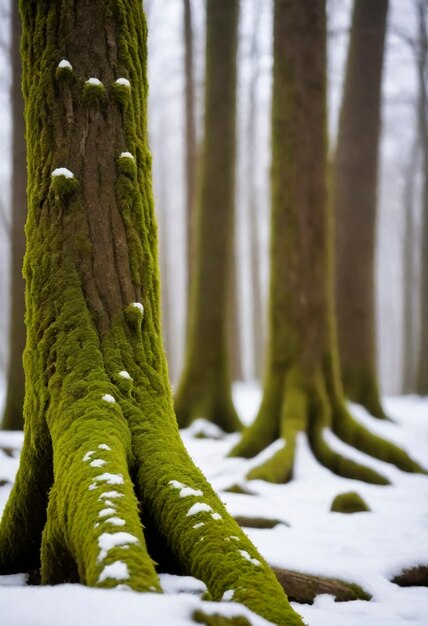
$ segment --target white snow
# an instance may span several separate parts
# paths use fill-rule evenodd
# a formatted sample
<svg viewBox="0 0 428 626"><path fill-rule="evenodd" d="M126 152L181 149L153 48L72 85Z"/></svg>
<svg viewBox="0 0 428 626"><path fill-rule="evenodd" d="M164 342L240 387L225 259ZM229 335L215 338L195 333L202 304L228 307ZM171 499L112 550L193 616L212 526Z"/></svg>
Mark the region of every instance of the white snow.
<svg viewBox="0 0 428 626"><path fill-rule="evenodd" d="M129 579L129 573L128 569L127 564L122 561L117 561L113 563L105 566L99 577L98 582L102 582L108 579L125 580Z"/></svg>
<svg viewBox="0 0 428 626"><path fill-rule="evenodd" d="M106 517L115 513L116 513L116 509L108 507L108 508L103 509L98 513L98 517Z"/></svg>
<svg viewBox="0 0 428 626"><path fill-rule="evenodd" d="M129 80L123 77L119 77L115 82L116 84L128 87L132 86L131 85Z"/></svg>
<svg viewBox="0 0 428 626"><path fill-rule="evenodd" d="M144 314L144 308L142 303L138 302L134 302L130 305L134 308L138 309L141 313L142 314ZM124 154L123 152L122 155Z"/></svg>
<svg viewBox="0 0 428 626"><path fill-rule="evenodd" d="M215 512L210 516L215 520L219 520L223 518L222 517L219 513Z"/></svg>
<svg viewBox="0 0 428 626"><path fill-rule="evenodd" d="M96 85L98 86L103 84L99 79L95 77L92 77L85 81L85 84Z"/></svg>
<svg viewBox="0 0 428 626"><path fill-rule="evenodd" d="M212 512L213 510L211 506L205 503L195 503L188 511L186 515L187 516L192 516L198 514L202 512Z"/></svg>
<svg viewBox="0 0 428 626"><path fill-rule="evenodd" d="M115 490L110 491L104 492L100 494L99 499L108 498L113 498L113 499L122 497L125 495Z"/></svg>
<svg viewBox="0 0 428 626"><path fill-rule="evenodd" d="M392 484L386 487L366 484L336 476L318 463L312 454L305 436L298 438L294 481L284 485L269 484L262 481L246 481L245 475L260 459L226 458L227 453L239 438L236 434L224 435L217 440L195 438L190 427L181 433L191 455L220 494L230 512L235 516L270 517L288 522L290 527L280 524L271 529L244 529L260 553L272 565L356 582L373 595L373 600L338 603L329 595L318 596L313 605L292 604L308 626L426 626L428 622L428 589L423 587L401 588L390 582L392 576L409 567L428 563L428 478L422 475L408 474L349 448L328 431L324 435L332 446L341 445L347 454L353 454L387 476ZM159 626L194 626L191 616L196 609L228 615L245 614L254 626L268 625L235 602L205 603L200 598L205 586L199 581L184 577L161 575L160 580L166 594L148 593L142 594L125 590L115 594L120 585L111 590L88 588L81 585L27 586L23 575L0 576L0 626L119 626L140 625L144 622ZM428 462L428 400L416 397L386 399L386 410L396 422L388 423L373 419L360 407L350 406L355 418L374 432L399 443L424 465ZM0 511L4 508L17 468L17 455L22 445L22 433L0 432L0 481L10 481L0 487ZM336 494L351 490L359 493L373 510L369 513L343 515L330 512L331 503ZM139 541L135 536L110 526L111 531L99 536L100 562L117 545L124 552ZM253 386L240 385L239 391L234 390L238 411L246 424L256 412L261 392ZM123 495L118 491L107 491L106 482L98 482L99 500L106 507ZM237 483L255 495L229 493L224 490ZM279 441L264 452L266 458L283 443ZM235 549L240 547L237 536L231 534L226 540L237 541ZM13 449L10 456L2 452L1 445Z"/></svg>
<svg viewBox="0 0 428 626"><path fill-rule="evenodd" d="M127 151L120 153L120 158L127 158L133 160L134 160L134 156L129 152ZM134 303L133 307L136 304L141 304L139 303Z"/></svg>
<svg viewBox="0 0 428 626"><path fill-rule="evenodd" d="M94 478L95 481L100 482L105 482L106 484L113 485L123 484L124 482L123 476L120 474L114 474L106 472L105 473Z"/></svg>
<svg viewBox="0 0 428 626"><path fill-rule="evenodd" d="M182 498L191 496L195 496L199 497L203 496L203 492L199 489L194 489L178 481L172 480L168 484L174 488L180 489L179 497Z"/></svg>
<svg viewBox="0 0 428 626"><path fill-rule="evenodd" d="M230 601L232 600L234 596L235 590L231 589L229 589L225 591L222 597L222 600L225 601Z"/></svg>
<svg viewBox="0 0 428 626"><path fill-rule="evenodd" d="M95 459L89 463L90 466L96 468L96 467L100 467L106 464L106 461L102 459Z"/></svg>
<svg viewBox="0 0 428 626"><path fill-rule="evenodd" d="M256 566L260 566L261 564L259 560L250 556L250 554L245 550L239 550L239 552L243 558L250 562L251 563Z"/></svg>
<svg viewBox="0 0 428 626"><path fill-rule="evenodd" d="M100 444L98 447L99 449L106 450L110 451L111 450L110 446L109 446L106 444Z"/></svg>
<svg viewBox="0 0 428 626"><path fill-rule="evenodd" d="M88 488L88 490L92 491L96 489L97 487L98 486L94 483L91 483Z"/></svg>
<svg viewBox="0 0 428 626"><path fill-rule="evenodd" d="M98 537L98 544L100 549L100 553L97 560L100 562L107 556L108 551L116 547L128 547L132 544L138 544L138 540L135 536L131 534L126 532L120 531L121 532L109 533L105 532Z"/></svg>
<svg viewBox="0 0 428 626"><path fill-rule="evenodd" d="M203 522L199 522L192 526L193 529L196 529L201 527L205 525L205 523Z"/></svg>
<svg viewBox="0 0 428 626"><path fill-rule="evenodd" d="M83 461L86 462L90 459L93 454L95 454L95 451L91 451L93 450L89 451L83 456Z"/></svg>
<svg viewBox="0 0 428 626"><path fill-rule="evenodd" d="M109 403L114 403L116 402L114 397L110 394L104 394L101 399Z"/></svg>
<svg viewBox="0 0 428 626"><path fill-rule="evenodd" d="M123 370L119 372L119 376L124 379L131 380L133 380L128 371L124 370Z"/></svg>
<svg viewBox="0 0 428 626"><path fill-rule="evenodd" d="M67 59L63 59L59 62L58 67L59 68L72 70L73 69L71 64Z"/></svg>
<svg viewBox="0 0 428 626"><path fill-rule="evenodd" d="M60 168L56 168L52 171L51 176L52 177L64 176L66 178L70 178L70 179L74 177L74 174L68 169L64 167L58 167Z"/></svg>
<svg viewBox="0 0 428 626"><path fill-rule="evenodd" d="M125 520L122 519L116 516L112 517L111 517L105 520L105 522L114 526L123 526L126 524Z"/></svg>

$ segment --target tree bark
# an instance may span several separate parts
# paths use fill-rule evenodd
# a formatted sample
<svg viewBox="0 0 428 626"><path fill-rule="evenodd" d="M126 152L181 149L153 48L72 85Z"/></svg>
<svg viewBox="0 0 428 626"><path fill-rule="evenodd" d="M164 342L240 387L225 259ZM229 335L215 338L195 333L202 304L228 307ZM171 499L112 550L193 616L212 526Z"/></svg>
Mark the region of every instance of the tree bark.
<svg viewBox="0 0 428 626"><path fill-rule="evenodd" d="M25 439L16 480L0 524L0 573L23 572L41 566L41 583L53 584L69 580L96 587L161 591L153 559L160 560L154 548L162 547L167 565L174 561L182 572L204 579L213 598L219 600L227 589L235 589L234 598L276 624L302 624L268 566L231 517L186 452L177 429L161 338L159 282L156 233L151 186L151 159L147 143L146 110L146 24L139 0L66 0L37 3L20 0L23 23L23 84L26 107L29 186L27 231L28 243L25 264L27 312ZM252 562L242 557L241 548L251 556Z"/></svg>
<svg viewBox="0 0 428 626"><path fill-rule="evenodd" d="M428 72L428 4L427 0L418 0L419 42L418 76L419 88L418 116L419 120L419 133L421 140L422 166L422 247L421 270L421 335L417 376L417 392L422 395L428 395L428 273L428 96L427 92Z"/></svg>
<svg viewBox="0 0 428 626"><path fill-rule="evenodd" d="M24 372L22 360L26 334L24 320L25 306L24 293L25 289L22 274L22 268L25 249L25 234L24 229L27 212L26 188L25 139L24 106L21 90L21 61L19 51L21 28L19 13L17 3L13 1L11 18L12 22L12 40L11 44L12 74L11 100L12 110L12 182L11 197L12 201L11 222L11 259L10 282L11 299L10 312L10 338L9 361L7 375L7 386L5 408L3 416L3 428L7 430L19 430L23 428L24 376Z"/></svg>
<svg viewBox="0 0 428 626"><path fill-rule="evenodd" d="M380 129L381 84L388 0L355 0L344 90L341 110L333 179L336 232L336 298L339 350L343 383L346 397L366 407L374 417L386 418L381 404L377 379L376 350L374 266L375 260L377 187L378 181L378 152Z"/></svg>
<svg viewBox="0 0 428 626"><path fill-rule="evenodd" d="M267 366L261 407L255 421L245 432L231 454L251 457L280 437L284 444L268 461L250 471L248 478L260 478L274 482L287 481L292 477L296 440L299 433L306 433L310 445L317 459L337 474L379 484L388 482L383 476L338 454L329 447L324 431L329 428L345 442L385 461L393 462L404 470L413 471L420 469L403 451L375 436L352 419L345 407L339 372L335 334L331 250L331 223L326 186L327 171L326 152L326 22L324 1L276 0L274 6L274 52L272 118L272 189L269 339L266 362Z"/></svg>
<svg viewBox="0 0 428 626"><path fill-rule="evenodd" d="M234 431L241 427L232 402L230 381L231 375L229 328L230 296L229 291L233 258L235 153L236 65L238 10L238 0L208 0L207 15L205 112L204 144L197 209L196 268L191 290L190 319L184 368L176 396L175 405L179 426L184 427L196 418L203 417L215 423L226 431Z"/></svg>

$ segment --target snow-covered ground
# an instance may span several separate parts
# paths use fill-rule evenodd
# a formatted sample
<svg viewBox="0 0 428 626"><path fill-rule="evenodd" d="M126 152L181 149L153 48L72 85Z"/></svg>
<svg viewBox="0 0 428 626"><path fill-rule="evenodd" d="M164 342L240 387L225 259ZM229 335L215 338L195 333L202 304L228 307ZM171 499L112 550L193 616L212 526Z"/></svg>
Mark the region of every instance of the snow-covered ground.
<svg viewBox="0 0 428 626"><path fill-rule="evenodd" d="M271 565L308 573L323 575L357 583L373 596L372 601L335 602L333 597L326 595L318 596L313 605L293 604L309 626L428 626L428 589L424 587L400 588L389 580L408 566L428 565L428 477L408 474L356 452L338 441L328 432L331 444L384 473L391 479L391 486L374 486L337 477L316 462L303 436L299 440L295 480L286 485L273 485L258 481L245 482L245 476L251 466L261 461L224 458L238 436L231 435L220 438L198 438L193 435L202 430L210 430L216 436L216 429L201 421L182 433L185 443L234 516L261 517L285 521L271 529L246 529L248 534ZM228 614L246 614L254 626L267 623L232 602L218 604L202 602L203 584L191 578L162 575L161 580L165 594L139 594L129 591L91 589L78 585L62 585L54 587L26 587L23 575L0 576L0 626L128 626L142 624L153 626L191 626L191 614L197 609ZM353 406L352 410L357 419L374 431L400 444L416 459L428 467L428 399L403 397L386 399L385 406L394 423L383 423L368 416L362 408ZM0 433L0 445L10 449L8 455L0 451L0 512L10 491L10 482L16 472L22 433ZM356 490L365 500L372 511L348 515L330 512L331 503L336 494ZM238 385L233 389L240 416L248 423L253 418L260 400L259 388L249 385ZM230 486L245 483L254 495L237 494L224 491Z"/></svg>

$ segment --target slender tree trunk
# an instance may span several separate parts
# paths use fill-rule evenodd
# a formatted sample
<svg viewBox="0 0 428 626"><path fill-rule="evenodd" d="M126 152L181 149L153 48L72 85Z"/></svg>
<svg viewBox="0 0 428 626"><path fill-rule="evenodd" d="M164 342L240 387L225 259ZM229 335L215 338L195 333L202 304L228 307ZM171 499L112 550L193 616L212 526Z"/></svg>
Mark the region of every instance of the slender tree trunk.
<svg viewBox="0 0 428 626"><path fill-rule="evenodd" d="M412 471L420 469L403 451L373 435L352 419L345 409L338 366L333 299L331 221L326 186L327 171L326 152L326 31L325 0L276 0L274 6L274 51L272 117L272 191L269 335L263 396L259 414L233 451L234 455L253 456L278 438L283 438L283 446L267 461L250 472L249 477L281 482L291 479L297 434L306 433L310 445L317 459L339 475L381 484L388 482L381 475L340 455L330 448L325 431L329 428L344 441L383 460L395 463L404 470Z"/></svg>
<svg viewBox="0 0 428 626"><path fill-rule="evenodd" d="M11 222L11 260L10 283L11 298L10 315L10 333L9 362L7 376L7 387L5 409L3 417L3 428L16 430L23 429L24 373L22 359L25 343L25 334L24 314L25 310L24 289L24 282L22 276L22 267L25 249L25 236L24 229L27 211L26 188L25 141L24 106L21 90L21 61L19 51L21 27L17 2L12 2L12 41L11 45L12 73L11 103L12 107L12 182L11 197L12 201Z"/></svg>
<svg viewBox="0 0 428 626"><path fill-rule="evenodd" d="M374 270L376 237L376 217L378 170L378 152L380 129L381 84L388 0L355 0L344 90L339 123L339 133L335 159L333 180L336 229L336 300L338 327L339 349L343 382L346 396L352 400L366 407L374 417L386 418L381 405L377 379Z"/></svg>
<svg viewBox="0 0 428 626"><path fill-rule="evenodd" d="M76 581L97 587L160 591L154 560L204 580L213 598L219 600L227 589L234 589L234 598L277 625L301 624L269 567L231 517L186 452L177 429L161 338L156 229L151 188L151 159L147 143L146 112L146 26L140 0L54 0L38 3L21 0L24 91L26 106L29 189L27 230L28 242L25 264L27 314L25 436L18 475L0 524L0 573L23 572L41 566L42 584ZM240 548L251 556L251 562L241 557Z"/></svg>
<svg viewBox="0 0 428 626"><path fill-rule="evenodd" d="M418 161L419 143L419 137L415 137L408 165L405 172L403 203L405 213L404 238L403 271L403 372L403 393L414 393L416 382L415 327L415 308L414 304L415 276L414 248L416 234L414 221L415 199L415 175Z"/></svg>
<svg viewBox="0 0 428 626"><path fill-rule="evenodd" d="M252 332L255 379L260 380L262 375L263 363L263 350L264 342L261 287L260 280L260 246L258 233L259 229L258 225L259 221L256 177L257 133L257 88L259 73L259 56L258 39L259 23L261 12L261 5L258 1L253 27L250 56L252 67L249 88L248 116L246 129L247 151L246 157L247 161L248 217L248 222L250 245L250 259L253 327Z"/></svg>
<svg viewBox="0 0 428 626"><path fill-rule="evenodd" d="M186 179L187 235L186 239L187 243L187 316L189 320L189 316L191 285L194 266L195 246L195 208L194 210L196 191L197 157L195 117L194 73L193 52L193 38L192 15L191 0L183 0L184 6L184 18L185 76L185 137L186 159Z"/></svg>
<svg viewBox="0 0 428 626"><path fill-rule="evenodd" d="M428 0L418 0L419 34L419 60L418 64L419 98L418 108L419 120L419 133L421 140L422 166L422 232L421 312L421 321L422 325L417 376L417 392L422 395L428 395L428 96L427 92L428 74Z"/></svg>
<svg viewBox="0 0 428 626"><path fill-rule="evenodd" d="M184 368L176 396L175 406L179 425L185 427L195 418L203 417L214 422L228 432L241 428L231 399L229 327L230 297L229 293L233 258L235 154L236 73L238 0L208 0L207 11L206 76L205 99L205 132L197 210L196 267L191 293L190 322Z"/></svg>
<svg viewBox="0 0 428 626"><path fill-rule="evenodd" d="M228 315L229 319L229 347L231 358L231 377L233 381L240 381L244 379L242 356L241 333L240 310L240 301L238 283L238 259L236 234L234 240L234 250L231 268L231 275L229 283L229 298L230 298Z"/></svg>

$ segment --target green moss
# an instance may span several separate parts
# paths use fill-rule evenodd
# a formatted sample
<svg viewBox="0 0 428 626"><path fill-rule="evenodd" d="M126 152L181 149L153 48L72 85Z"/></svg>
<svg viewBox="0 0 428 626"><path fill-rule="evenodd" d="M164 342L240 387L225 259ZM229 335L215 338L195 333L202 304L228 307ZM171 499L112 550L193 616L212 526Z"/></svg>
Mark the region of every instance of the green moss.
<svg viewBox="0 0 428 626"><path fill-rule="evenodd" d="M104 85L100 82L96 83L92 82L88 82L95 79L90 79L85 82L83 86L82 99L84 103L88 106L103 103L106 99L106 90Z"/></svg>
<svg viewBox="0 0 428 626"><path fill-rule="evenodd" d="M71 83L74 79L74 73L72 67L68 66L63 66L61 67L58 65L55 71L55 76L57 80L57 81L65 83Z"/></svg>
<svg viewBox="0 0 428 626"><path fill-rule="evenodd" d="M136 177L137 170L135 160L131 153L127 152L123 152L117 159L118 167L120 174L128 178L132 181L135 181Z"/></svg>
<svg viewBox="0 0 428 626"><path fill-rule="evenodd" d="M73 194L79 187L79 183L77 179L73 176L61 174L59 175L52 175L51 180L50 187L54 194L57 199L64 198Z"/></svg>
<svg viewBox="0 0 428 626"><path fill-rule="evenodd" d="M113 96L116 101L121 107L124 110L129 106L131 98L131 87L126 84L121 84L116 81L112 84L111 88Z"/></svg>
<svg viewBox="0 0 428 626"><path fill-rule="evenodd" d="M248 619L242 616L228 617L218 614L208 614L201 610L198 610L193 613L192 618L196 623L205 624L208 626L252 626Z"/></svg>
<svg viewBox="0 0 428 626"><path fill-rule="evenodd" d="M345 492L336 496L333 501L331 507L331 511L341 513L348 514L360 512L365 512L370 511L370 509L363 499L358 493L354 492Z"/></svg>

